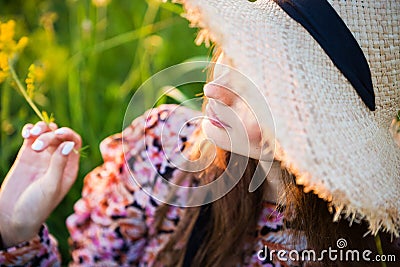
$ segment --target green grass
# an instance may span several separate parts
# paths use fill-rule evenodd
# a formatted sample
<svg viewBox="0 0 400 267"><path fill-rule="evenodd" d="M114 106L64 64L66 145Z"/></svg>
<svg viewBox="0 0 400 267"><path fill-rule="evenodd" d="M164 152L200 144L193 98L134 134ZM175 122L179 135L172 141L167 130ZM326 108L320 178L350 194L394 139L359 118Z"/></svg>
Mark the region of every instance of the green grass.
<svg viewBox="0 0 400 267"><path fill-rule="evenodd" d="M196 47L193 41L197 31L188 27L188 22L180 16L183 7L170 3L163 3L157 0L112 0L108 6L97 8L88 0L43 1L35 0L0 0L0 21L14 19L17 23L17 37L24 35L30 37L30 43L16 65L16 69L21 77L25 77L29 65L34 62L45 65L46 71L46 79L33 98L40 108L54 114L58 125L71 127L81 135L85 146L89 146L86 157L82 159L78 179L73 188L47 221L51 231L59 241L59 247L65 264L70 259L67 240L68 235L65 225L65 219L72 211L73 204L80 196L83 177L91 170L102 162L98 147L101 140L110 135L121 131L124 113L130 98L141 84L152 75L165 68L199 55L206 56L209 51L203 47ZM6 175L22 142L20 131L25 123L38 121L38 119L20 95L6 82L0 85L0 113L1 125L0 148L0 180ZM199 92L200 86L192 88L190 97Z"/></svg>

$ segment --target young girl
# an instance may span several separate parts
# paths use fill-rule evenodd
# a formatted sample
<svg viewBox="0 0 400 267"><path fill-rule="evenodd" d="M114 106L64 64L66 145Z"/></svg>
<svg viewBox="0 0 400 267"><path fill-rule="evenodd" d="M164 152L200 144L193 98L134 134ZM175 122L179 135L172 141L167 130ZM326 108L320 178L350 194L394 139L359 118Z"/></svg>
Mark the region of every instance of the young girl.
<svg viewBox="0 0 400 267"><path fill-rule="evenodd" d="M393 89L399 78L398 68L400 61L389 49L398 49L399 36L396 3L324 2L317 6L309 1L274 2L270 1L211 1L188 1L184 3L189 19L202 29L200 38L208 37L220 45L224 53L215 52L216 62L233 66L252 80L266 97L273 113L276 127L275 146L268 133L273 131L258 112L266 103L261 99L254 101L254 93L230 69L226 73L216 66L211 72L210 82L204 87L206 119L201 122L191 120L199 114L188 109L171 105L162 105L137 118L123 133L112 136L103 141L100 147L105 163L87 175L82 194L67 222L74 266L295 266L311 264L334 265L380 265L373 260L378 253L373 235L363 236L369 229L374 234L382 229L397 237L399 233L399 173L400 153L387 129L398 103L399 92ZM0 198L0 230L3 246L0 256L0 264L7 265L50 266L59 264L56 243L43 223L68 191L76 178L79 156L73 151L80 148L81 140L73 129L40 123L26 125L22 131L25 140L15 163L3 183ZM221 176L239 182L223 197L204 205L195 207L167 205L153 196L168 192L167 200L177 198L184 204L193 199L189 191L170 191L167 182L199 188L216 180ZM329 249L356 249L360 252L371 251L369 258L350 259L338 254L324 257L295 257L310 248L318 255ZM213 159L207 168L196 172L180 169L170 159L183 152L193 161ZM384 254L398 256L399 245L388 235L380 233ZM277 149L270 170L257 168L260 161L268 162L264 147ZM262 176L267 178L254 192L250 193L253 178ZM370 88L369 68L362 51L367 53L373 79ZM361 47L349 37L348 29L341 19L349 26ZM203 143L204 136L212 140L218 147ZM346 49L339 49L333 45L337 39ZM235 135L241 126L245 135ZM335 223L343 213L347 218ZM247 106L243 98L256 106ZM378 13L380 18L370 19ZM386 79L379 78L384 72ZM386 31L379 31L381 25Z"/></svg>

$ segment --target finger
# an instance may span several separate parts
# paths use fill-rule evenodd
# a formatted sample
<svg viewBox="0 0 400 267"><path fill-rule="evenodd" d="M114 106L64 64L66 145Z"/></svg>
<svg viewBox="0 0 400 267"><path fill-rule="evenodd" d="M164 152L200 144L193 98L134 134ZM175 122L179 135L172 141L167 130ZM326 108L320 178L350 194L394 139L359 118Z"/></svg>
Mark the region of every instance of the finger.
<svg viewBox="0 0 400 267"><path fill-rule="evenodd" d="M50 125L48 125L44 122L42 121L40 121L36 123L32 129L31 127L30 134L32 136L38 136L43 133L46 132L52 131L53 126L54 127L57 128L57 125L54 123L50 123Z"/></svg>
<svg viewBox="0 0 400 267"><path fill-rule="evenodd" d="M33 135L31 134L31 130L36 126L28 122L23 128L21 132L22 137L26 140L25 141L23 145L26 147L29 146L33 145L32 144L38 136L39 135ZM45 126L44 127L42 123L38 124L37 122L37 128L32 131L35 132L39 132L39 134L45 131L49 128L53 130L55 130L58 128L56 124L54 123L50 123L48 127L46 128L47 125Z"/></svg>
<svg viewBox="0 0 400 267"><path fill-rule="evenodd" d="M26 147L30 147L34 141L36 139L30 134L30 130L35 126L33 124L29 123L24 126L21 132L21 134L24 139L23 146L22 144L23 151Z"/></svg>
<svg viewBox="0 0 400 267"><path fill-rule="evenodd" d="M58 195L60 192L60 187L64 172L69 156L73 151L75 144L73 141L66 141L61 144L53 155L51 159L49 167L43 180L42 186L42 190L45 194L54 195Z"/></svg>
<svg viewBox="0 0 400 267"><path fill-rule="evenodd" d="M58 200L59 203L69 191L74 183L75 183L78 173L79 167L80 154L73 150L68 156L68 160L66 165L64 169L64 174L61 183L60 188L60 192ZM77 149L76 145L74 149Z"/></svg>
<svg viewBox="0 0 400 267"><path fill-rule="evenodd" d="M24 141L19 152L22 153L28 148L30 149L32 145L37 137L31 134L31 131L34 126L33 124L29 123L23 127L23 128L21 132L22 137L24 138Z"/></svg>
<svg viewBox="0 0 400 267"><path fill-rule="evenodd" d="M79 149L81 145L81 140L80 136L70 129L65 127L64 127L52 132L54 131L44 133L39 136L33 143L31 147L34 150L39 152L44 150L49 147L58 147L62 142L69 141L73 141Z"/></svg>
<svg viewBox="0 0 400 267"><path fill-rule="evenodd" d="M65 140L75 141L75 147L79 149L80 148L82 143L80 135L71 129L67 127L62 127L54 131L54 133L58 138L62 138Z"/></svg>
<svg viewBox="0 0 400 267"><path fill-rule="evenodd" d="M55 130L59 127L58 126L56 123L52 122L48 125L50 129L50 130L54 131Z"/></svg>
<svg viewBox="0 0 400 267"><path fill-rule="evenodd" d="M29 123L25 125L24 126L22 129L21 134L24 139L28 139L30 136L30 130L32 129L33 125L34 124Z"/></svg>
<svg viewBox="0 0 400 267"><path fill-rule="evenodd" d="M30 230L42 224L65 195L67 191L61 191L61 184L63 177L65 168L68 161L69 157L75 155L73 154L74 142L63 142L57 149L51 158L50 163L46 172L43 176L32 183L20 196L14 207L13 216L15 220L23 222L24 229Z"/></svg>

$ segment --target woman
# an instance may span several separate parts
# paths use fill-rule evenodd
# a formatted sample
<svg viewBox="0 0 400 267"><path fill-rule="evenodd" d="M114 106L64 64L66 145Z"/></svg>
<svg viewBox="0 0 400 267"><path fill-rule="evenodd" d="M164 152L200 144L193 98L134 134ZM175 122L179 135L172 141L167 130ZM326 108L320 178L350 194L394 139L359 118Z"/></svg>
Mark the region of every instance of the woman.
<svg viewBox="0 0 400 267"><path fill-rule="evenodd" d="M373 237L361 237L368 229L374 233L382 229L398 237L399 226L398 205L399 150L393 146L394 140L383 130L391 117L400 94L391 87L399 78L398 71L381 80L374 78L400 62L398 58L382 62L381 57L387 47L398 49L398 28L386 25L398 25L395 14L399 12L396 3L368 3L330 2L354 32L363 50L367 51L373 79L373 90L365 76L362 51L352 40L338 38L346 47L348 62L342 62L343 53L321 40L310 29L319 29L317 14L342 28L329 5L319 10L305 0L299 7L294 0L288 7L284 2L239 2L233 1L186 1L185 6L189 19L203 28L200 37L209 37L221 46L225 53L219 57L220 62L235 66L261 88L275 116L277 149L271 171L263 173L257 168L258 160L263 160L263 146L271 147L270 128L265 124L258 125L259 113L254 116L240 97L244 97L255 111L263 109L264 101L257 102L239 80L232 78L233 84L211 82L204 89L207 100L206 111L210 119L201 124L188 123L193 116L188 109L177 109L173 106L162 106L137 119L121 134L106 139L101 146L104 164L86 176L82 197L75 206L75 213L66 220L71 236L73 265L132 266L236 266L296 266L313 259L281 257L275 252L282 250L300 252L308 247L318 252L336 244L339 237L349 241L349 248L368 249L377 254ZM22 130L25 140L15 164L3 184L0 199L1 222L0 231L5 248L0 256L1 264L20 265L28 262L33 266L57 263L55 240L51 239L42 223L66 193L76 177L78 157L72 150L80 147L80 137L69 128L55 130L42 123L27 126ZM233 179L242 178L226 196L202 207L183 208L164 204L145 193L165 190L165 184L157 175L179 184L204 185L214 180L221 174ZM180 171L165 157L159 132L164 128L172 139L179 137L169 151L188 151L192 160L200 159L196 144L203 132L219 146L213 164L201 172ZM238 145L227 146L224 127L229 129L239 117L249 139L249 150L246 154ZM358 263L372 265L366 258L359 262L325 258L313 263L350 266ZM247 192L254 174L267 176L266 182L253 193ZM381 234L384 253L395 253L396 243ZM389 32L369 31L367 25L381 22ZM379 19L354 19L349 10L356 10L357 16L379 14ZM311 14L316 25L307 26L300 18ZM353 226L345 219L333 224L342 214L350 216ZM191 196L171 193L172 196L189 200ZM227 116L226 106L238 116ZM234 164L230 170L227 166L231 155ZM349 37L343 29L338 36ZM375 43L376 36L386 41ZM379 190L370 190L372 182ZM213 75L221 76L217 68ZM376 133L371 138L371 127ZM267 47L269 55L262 54Z"/></svg>

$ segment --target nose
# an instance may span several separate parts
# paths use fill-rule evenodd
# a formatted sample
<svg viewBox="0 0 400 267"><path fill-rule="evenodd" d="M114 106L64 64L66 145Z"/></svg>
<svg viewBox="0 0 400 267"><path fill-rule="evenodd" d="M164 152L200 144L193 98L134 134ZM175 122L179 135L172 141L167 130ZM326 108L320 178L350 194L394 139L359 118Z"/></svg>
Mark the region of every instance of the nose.
<svg viewBox="0 0 400 267"><path fill-rule="evenodd" d="M211 82L205 85L203 89L204 93L204 95L208 98L210 98L219 101L228 106L232 106L234 104L235 100L237 97L235 93L230 89L217 83Z"/></svg>

